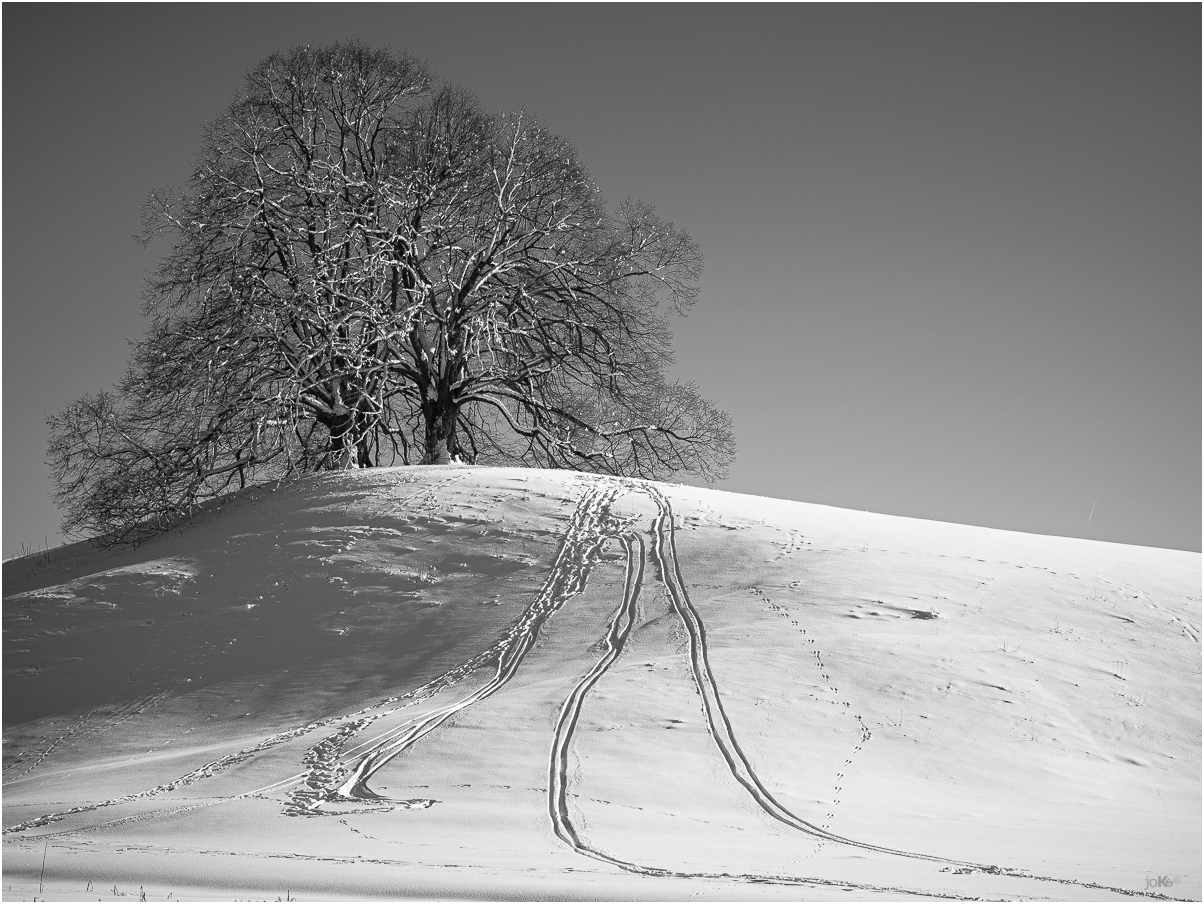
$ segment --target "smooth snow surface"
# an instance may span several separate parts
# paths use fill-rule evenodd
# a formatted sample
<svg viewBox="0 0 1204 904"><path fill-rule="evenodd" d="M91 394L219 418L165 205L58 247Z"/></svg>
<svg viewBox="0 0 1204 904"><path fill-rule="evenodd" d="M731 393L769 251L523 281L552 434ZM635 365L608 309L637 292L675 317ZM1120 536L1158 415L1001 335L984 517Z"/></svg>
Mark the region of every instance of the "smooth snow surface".
<svg viewBox="0 0 1204 904"><path fill-rule="evenodd" d="M4 564L4 898L106 899L145 892L149 901L222 897L865 900L919 897L1086 900L1201 896L1200 558L1199 554L1011 533L660 484L549 471L451 466L348 472L244 494L190 526L127 551L100 553L83 544Z"/></svg>

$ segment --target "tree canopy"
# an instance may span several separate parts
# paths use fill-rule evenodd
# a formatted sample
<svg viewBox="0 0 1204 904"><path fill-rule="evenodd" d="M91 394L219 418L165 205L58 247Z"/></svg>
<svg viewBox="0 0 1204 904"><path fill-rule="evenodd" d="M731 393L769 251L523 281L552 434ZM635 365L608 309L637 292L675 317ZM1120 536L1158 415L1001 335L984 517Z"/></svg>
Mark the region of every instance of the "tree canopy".
<svg viewBox="0 0 1204 904"><path fill-rule="evenodd" d="M125 377L113 390L83 397L52 418L49 460L66 529L128 538L158 527L235 487L322 469L450 461L525 464L655 478L686 471L709 481L721 476L735 451L730 419L689 384L667 378L672 352L668 316L687 313L697 298L703 256L691 238L638 200L607 207L572 145L523 112L489 113L469 91L439 83L413 58L353 42L271 55L248 74L243 91L206 127L193 175L184 189L156 192L147 199L145 240L166 232L172 246L146 287L147 336L135 344Z"/></svg>

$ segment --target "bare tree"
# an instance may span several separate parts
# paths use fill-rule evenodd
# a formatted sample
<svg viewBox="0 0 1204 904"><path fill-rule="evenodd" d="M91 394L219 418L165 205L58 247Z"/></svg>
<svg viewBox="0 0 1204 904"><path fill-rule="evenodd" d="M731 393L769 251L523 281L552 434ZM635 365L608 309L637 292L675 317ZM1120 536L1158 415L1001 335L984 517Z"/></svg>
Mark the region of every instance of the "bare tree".
<svg viewBox="0 0 1204 904"><path fill-rule="evenodd" d="M524 113L489 114L462 88L434 87L424 67L408 57L351 43L272 55L248 75L244 91L206 130L193 178L182 192L160 192L148 198L146 239L166 231L174 243L147 288L148 335L135 347L127 375L114 393L83 398L51 420L50 463L69 530L121 532L169 519L232 487L313 470L410 462L517 462L658 478L682 471L718 478L735 452L729 419L689 385L666 379L672 353L667 315L686 313L697 297L702 255L686 233L658 219L648 205L630 200L609 211L572 146Z"/></svg>

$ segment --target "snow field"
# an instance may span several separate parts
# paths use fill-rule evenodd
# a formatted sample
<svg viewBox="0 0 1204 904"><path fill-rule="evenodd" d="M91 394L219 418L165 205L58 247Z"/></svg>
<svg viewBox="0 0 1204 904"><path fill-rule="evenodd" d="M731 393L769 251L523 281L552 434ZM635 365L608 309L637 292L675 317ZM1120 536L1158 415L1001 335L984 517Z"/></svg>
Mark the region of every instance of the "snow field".
<svg viewBox="0 0 1204 904"><path fill-rule="evenodd" d="M36 883L43 850L53 882L132 880L149 867L180 894L226 876L232 896L276 892L279 877L312 894L518 897L560 888L564 898L987 897L1077 899L1200 895L1199 555L939 524L676 486L537 470L431 467L333 475L243 496L188 528L118 554L66 547L51 564L5 563L5 898ZM1159 874L1181 877L1172 889L1146 887Z"/></svg>

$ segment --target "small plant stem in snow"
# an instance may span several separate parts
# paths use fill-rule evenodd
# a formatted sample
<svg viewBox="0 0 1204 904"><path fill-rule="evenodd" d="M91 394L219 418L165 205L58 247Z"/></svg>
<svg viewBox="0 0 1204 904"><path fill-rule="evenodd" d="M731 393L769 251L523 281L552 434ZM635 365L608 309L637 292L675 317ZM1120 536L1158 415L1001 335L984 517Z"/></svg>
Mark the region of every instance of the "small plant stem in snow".
<svg viewBox="0 0 1204 904"><path fill-rule="evenodd" d="M44 846L44 855L39 878L39 895L42 895L44 891L44 873L48 848L48 838Z"/></svg>

